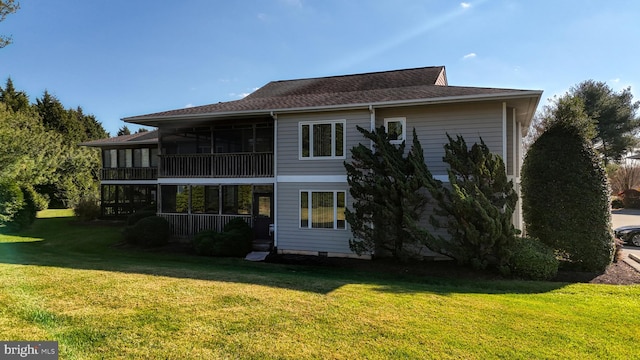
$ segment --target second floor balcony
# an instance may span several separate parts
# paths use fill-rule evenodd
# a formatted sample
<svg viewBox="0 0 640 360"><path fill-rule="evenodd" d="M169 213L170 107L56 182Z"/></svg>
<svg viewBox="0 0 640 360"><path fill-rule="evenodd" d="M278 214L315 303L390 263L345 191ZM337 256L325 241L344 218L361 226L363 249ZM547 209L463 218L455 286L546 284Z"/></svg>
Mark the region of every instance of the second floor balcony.
<svg viewBox="0 0 640 360"><path fill-rule="evenodd" d="M273 152L256 152L252 153L231 153L209 154L182 154L160 155L160 170L159 177L200 178L239 178L262 177L272 177L274 173L274 156Z"/></svg>
<svg viewBox="0 0 640 360"><path fill-rule="evenodd" d="M101 180L155 180L158 176L158 172L157 168L153 167L123 167L119 168L101 168Z"/></svg>

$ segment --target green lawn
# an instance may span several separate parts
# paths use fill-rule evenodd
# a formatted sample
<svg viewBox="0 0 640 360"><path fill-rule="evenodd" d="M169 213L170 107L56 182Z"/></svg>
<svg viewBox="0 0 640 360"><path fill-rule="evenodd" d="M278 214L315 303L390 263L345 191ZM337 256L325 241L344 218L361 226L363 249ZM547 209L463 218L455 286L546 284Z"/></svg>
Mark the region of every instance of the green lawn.
<svg viewBox="0 0 640 360"><path fill-rule="evenodd" d="M247 262L235 259L219 259L127 251L111 245L119 241L120 227L73 225L68 211L45 211L30 230L17 235L0 235L0 340L55 340L59 342L61 359L147 358L152 359L357 359L461 359L521 358L579 359L592 358L630 359L638 357L640 286L622 286L513 281L475 281L391 276L335 269Z"/></svg>

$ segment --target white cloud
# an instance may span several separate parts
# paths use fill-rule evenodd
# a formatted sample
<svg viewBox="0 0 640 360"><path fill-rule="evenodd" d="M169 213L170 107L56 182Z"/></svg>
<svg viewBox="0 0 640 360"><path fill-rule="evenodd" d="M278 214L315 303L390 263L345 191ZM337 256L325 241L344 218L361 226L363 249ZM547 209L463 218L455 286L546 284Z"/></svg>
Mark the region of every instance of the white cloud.
<svg viewBox="0 0 640 360"><path fill-rule="evenodd" d="M478 55L477 54L472 52L472 53L467 54L463 56L463 59L469 59L474 58Z"/></svg>
<svg viewBox="0 0 640 360"><path fill-rule="evenodd" d="M261 21L267 21L269 18L267 14L263 13L259 13L257 16L257 18Z"/></svg>
<svg viewBox="0 0 640 360"><path fill-rule="evenodd" d="M190 103L186 105L185 104L185 108L189 108L194 107L194 105Z"/></svg>
<svg viewBox="0 0 640 360"><path fill-rule="evenodd" d="M467 9L471 7L472 6L471 3L466 2L462 2L461 4L460 2L460 6L464 9Z"/></svg>
<svg viewBox="0 0 640 360"><path fill-rule="evenodd" d="M619 83L620 82L620 78L614 78L616 79L612 79L611 82L615 83Z"/></svg>
<svg viewBox="0 0 640 360"><path fill-rule="evenodd" d="M244 98L249 95L253 92L257 90L259 88L257 87L253 88L252 88L250 92L236 93L229 93L230 98L231 97L240 98Z"/></svg>

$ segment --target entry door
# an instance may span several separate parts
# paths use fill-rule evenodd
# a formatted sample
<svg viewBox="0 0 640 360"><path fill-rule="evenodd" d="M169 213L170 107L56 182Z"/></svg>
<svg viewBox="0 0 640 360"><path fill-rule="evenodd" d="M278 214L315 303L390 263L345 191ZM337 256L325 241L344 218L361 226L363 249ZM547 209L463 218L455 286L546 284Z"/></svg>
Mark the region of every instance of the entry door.
<svg viewBox="0 0 640 360"><path fill-rule="evenodd" d="M256 240L264 240L271 239L269 232L269 225L273 223L273 193L254 193L253 210L254 219L253 224L254 234Z"/></svg>

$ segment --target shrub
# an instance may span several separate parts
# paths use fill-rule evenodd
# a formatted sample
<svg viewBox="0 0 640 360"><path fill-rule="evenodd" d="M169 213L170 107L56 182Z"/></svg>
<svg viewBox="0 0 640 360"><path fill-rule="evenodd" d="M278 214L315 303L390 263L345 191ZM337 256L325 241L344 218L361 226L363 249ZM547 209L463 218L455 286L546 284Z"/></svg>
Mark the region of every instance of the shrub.
<svg viewBox="0 0 640 360"><path fill-rule="evenodd" d="M142 211L137 211L134 213L128 216L126 220L126 224L127 226L131 226L135 224L140 220L144 218L145 218L157 215L155 210L140 210Z"/></svg>
<svg viewBox="0 0 640 360"><path fill-rule="evenodd" d="M559 122L546 130L529 149L523 164L522 175L523 218L529 235L538 239L565 257L579 268L588 271L603 271L613 259L614 247L611 225L609 190L605 174L598 158L589 142L582 136L579 128Z"/></svg>
<svg viewBox="0 0 640 360"><path fill-rule="evenodd" d="M197 254L207 256L214 256L214 247L215 239L218 233L213 230L205 230L200 232L194 237L193 242L193 247Z"/></svg>
<svg viewBox="0 0 640 360"><path fill-rule="evenodd" d="M0 184L0 224L9 225L13 222L15 216L25 204L23 193L18 185L14 182L5 182Z"/></svg>
<svg viewBox="0 0 640 360"><path fill-rule="evenodd" d="M99 202L96 198L92 197L82 197L74 207L74 215L81 221L89 221L97 219L101 214L101 210Z"/></svg>
<svg viewBox="0 0 640 360"><path fill-rule="evenodd" d="M15 230L19 230L24 229L30 226L35 221L37 214L38 208L37 210L36 199L38 195L35 191L31 186L26 186L21 188L23 195L24 202L23 205L14 216L14 218L10 226L11 229Z"/></svg>
<svg viewBox="0 0 640 360"><path fill-rule="evenodd" d="M613 193L619 193L628 189L632 189L640 186L640 165L634 164L624 164L619 166L613 165L608 165L607 168Z"/></svg>
<svg viewBox="0 0 640 360"><path fill-rule="evenodd" d="M195 236L193 240L193 245L197 254L208 256L231 257L240 257L244 256L251 251L253 232L250 226L242 218L235 218L228 223L224 228L224 232L220 233L213 230L206 230L202 231Z"/></svg>
<svg viewBox="0 0 640 360"><path fill-rule="evenodd" d="M628 190L623 191L621 195L623 206L624 208L631 209L640 209L640 191L633 189L626 189Z"/></svg>
<svg viewBox="0 0 640 360"><path fill-rule="evenodd" d="M510 264L511 273L516 276L528 279L539 280L545 280L554 278L557 274L559 263L552 249L551 249L537 239L533 238L520 237L516 237L513 246L512 256L510 260Z"/></svg>
<svg viewBox="0 0 640 360"><path fill-rule="evenodd" d="M169 240L171 232L170 224L164 218L156 216L150 216L142 219L133 225L126 227L123 233L125 241L132 244L144 247L150 247L161 246L167 244Z"/></svg>
<svg viewBox="0 0 640 360"><path fill-rule="evenodd" d="M624 204L622 200L618 197L614 197L611 202L611 207L614 209L619 209L624 208Z"/></svg>

